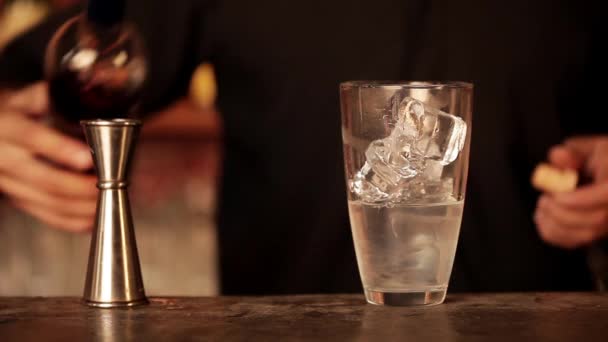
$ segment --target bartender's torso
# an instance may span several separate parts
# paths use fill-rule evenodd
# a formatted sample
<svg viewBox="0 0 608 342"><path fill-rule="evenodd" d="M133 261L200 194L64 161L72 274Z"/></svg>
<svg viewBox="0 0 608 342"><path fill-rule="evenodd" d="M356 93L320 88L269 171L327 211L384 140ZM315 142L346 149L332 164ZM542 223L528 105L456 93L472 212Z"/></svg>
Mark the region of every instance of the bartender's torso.
<svg viewBox="0 0 608 342"><path fill-rule="evenodd" d="M219 90L219 107L224 121L225 159L220 197L219 230L221 255L222 287L226 293L297 293L358 291L360 286L347 216L340 136L338 83L355 79L461 80L476 83L470 175L464 222L451 285L452 290L478 291L587 289L592 285L582 251L563 251L542 243L531 220L537 194L529 186L529 175L534 165L544 159L548 148L572 132L563 123L580 91L578 85L586 76L584 68L589 49L587 24L570 8L556 5L550 12L543 2L431 1L402 0L360 1L255 1L225 0L203 5L193 34L195 53L215 64Z"/></svg>

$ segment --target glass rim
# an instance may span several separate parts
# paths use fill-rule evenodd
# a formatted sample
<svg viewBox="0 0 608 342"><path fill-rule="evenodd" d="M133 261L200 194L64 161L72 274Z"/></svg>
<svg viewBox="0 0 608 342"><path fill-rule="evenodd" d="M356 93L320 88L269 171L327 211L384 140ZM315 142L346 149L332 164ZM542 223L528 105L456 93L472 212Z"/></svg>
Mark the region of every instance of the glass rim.
<svg viewBox="0 0 608 342"><path fill-rule="evenodd" d="M339 84L341 89L354 88L375 88L398 89L439 89L443 88L466 89L473 89L474 85L472 83L461 81L422 81L376 80L354 80L350 81L346 81Z"/></svg>
<svg viewBox="0 0 608 342"><path fill-rule="evenodd" d="M115 118L117 119L102 119L84 120L80 121L82 126L111 126L115 127L122 126L136 126L141 125L141 121L137 119Z"/></svg>

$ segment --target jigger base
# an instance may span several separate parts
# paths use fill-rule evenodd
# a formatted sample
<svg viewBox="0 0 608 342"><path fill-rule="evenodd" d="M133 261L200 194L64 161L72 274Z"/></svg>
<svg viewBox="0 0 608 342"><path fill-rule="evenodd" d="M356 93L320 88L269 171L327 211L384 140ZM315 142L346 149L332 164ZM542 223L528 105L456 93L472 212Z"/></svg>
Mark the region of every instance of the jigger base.
<svg viewBox="0 0 608 342"><path fill-rule="evenodd" d="M149 304L149 300L145 299L135 301L125 302L99 302L91 301L84 299L83 298L83 303L88 306L92 307L101 308L120 308L131 307Z"/></svg>

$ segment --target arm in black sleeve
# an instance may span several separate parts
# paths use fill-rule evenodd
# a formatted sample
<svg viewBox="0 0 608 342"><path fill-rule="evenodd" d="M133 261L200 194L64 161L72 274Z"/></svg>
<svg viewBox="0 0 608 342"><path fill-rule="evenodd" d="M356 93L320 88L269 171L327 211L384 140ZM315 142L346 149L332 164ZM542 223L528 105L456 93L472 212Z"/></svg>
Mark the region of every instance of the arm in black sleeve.
<svg viewBox="0 0 608 342"><path fill-rule="evenodd" d="M65 21L74 16L82 10L82 6L76 6L67 10L55 13L46 19L41 23L13 40L0 52L0 87L5 88L17 88L41 80L43 77L44 53L48 42L54 33Z"/></svg>
<svg viewBox="0 0 608 342"><path fill-rule="evenodd" d="M204 58L201 51L203 46L203 37L200 32L201 22L207 20L209 0L152 1L148 0L134 0L129 3L128 13L132 22L136 24L143 36L148 55L149 72L146 87L143 94L142 107L144 114L160 109L181 97L187 94L192 74L195 69Z"/></svg>

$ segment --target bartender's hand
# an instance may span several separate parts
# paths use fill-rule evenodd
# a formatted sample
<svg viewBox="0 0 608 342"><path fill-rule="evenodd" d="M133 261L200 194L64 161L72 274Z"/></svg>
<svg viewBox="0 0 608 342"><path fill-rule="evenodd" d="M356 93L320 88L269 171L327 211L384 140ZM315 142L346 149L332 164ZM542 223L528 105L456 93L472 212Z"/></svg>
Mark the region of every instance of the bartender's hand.
<svg viewBox="0 0 608 342"><path fill-rule="evenodd" d="M81 172L93 167L89 149L84 143L63 135L40 122L40 119L48 113L47 91L45 83L39 83L21 90L0 97L0 195L4 194L12 204L51 226L60 229L71 231L85 231L91 229L95 212L97 191L95 177Z"/></svg>
<svg viewBox="0 0 608 342"><path fill-rule="evenodd" d="M541 237L550 244L564 248L572 249L588 245L595 241L608 237L608 136L590 136L569 139L562 144L551 149L549 156L550 163L559 168L568 168L578 170L580 178L589 178L590 182L580 185L575 191L555 194L544 194L539 198L535 215L535 221Z"/></svg>

